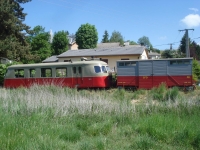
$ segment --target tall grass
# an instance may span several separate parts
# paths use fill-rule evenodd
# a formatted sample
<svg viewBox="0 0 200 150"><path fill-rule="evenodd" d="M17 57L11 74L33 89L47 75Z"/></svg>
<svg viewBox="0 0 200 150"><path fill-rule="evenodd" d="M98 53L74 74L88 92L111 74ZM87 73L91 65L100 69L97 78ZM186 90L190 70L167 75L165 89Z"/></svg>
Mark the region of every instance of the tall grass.
<svg viewBox="0 0 200 150"><path fill-rule="evenodd" d="M65 88L61 88L53 86L34 86L28 89L23 88L19 89L0 89L0 149L75 149L79 150L90 149L100 150L113 149L167 149L200 149L200 131L199 127L200 119L200 105L199 90L185 94L177 89L166 89L162 87L159 89L155 89L148 91L143 90L134 92L127 91L123 89L120 91L116 89L96 91L88 90L82 90L78 91L75 89ZM157 99L153 96L156 91L159 94L164 93L163 99ZM132 99L140 100L140 98L145 98L142 103L131 103Z"/></svg>

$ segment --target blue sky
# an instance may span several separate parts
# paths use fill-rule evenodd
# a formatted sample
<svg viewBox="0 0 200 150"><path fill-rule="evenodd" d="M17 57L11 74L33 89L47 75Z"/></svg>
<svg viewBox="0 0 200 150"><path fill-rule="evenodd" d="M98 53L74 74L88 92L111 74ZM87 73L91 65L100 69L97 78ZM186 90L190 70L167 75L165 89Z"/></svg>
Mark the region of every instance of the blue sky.
<svg viewBox="0 0 200 150"><path fill-rule="evenodd" d="M189 31L189 37L198 43L200 43L200 0L136 0L73 0L32 0L31 2L23 4L24 12L27 13L26 19L24 22L32 28L38 25L44 27L46 31L51 31L55 32L63 30L67 31L71 34L75 34L79 27L83 24L89 23L95 26L98 32L99 42L101 41L105 30L111 35L113 31L119 31L123 36L125 40L132 40L136 42L143 36L147 36L154 47L160 49L160 50L169 49L170 43L174 43L173 47L174 49L178 48L180 41L184 34L184 32L180 32L177 30L190 29L194 29L194 31Z"/></svg>

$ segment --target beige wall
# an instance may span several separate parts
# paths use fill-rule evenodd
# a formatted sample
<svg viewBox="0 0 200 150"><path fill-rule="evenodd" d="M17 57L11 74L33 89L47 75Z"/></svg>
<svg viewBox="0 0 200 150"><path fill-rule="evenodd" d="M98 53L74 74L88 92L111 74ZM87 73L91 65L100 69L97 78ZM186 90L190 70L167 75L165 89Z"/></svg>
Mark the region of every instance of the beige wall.
<svg viewBox="0 0 200 150"><path fill-rule="evenodd" d="M71 45L69 45L69 49L72 50L78 50L78 45L75 43Z"/></svg>
<svg viewBox="0 0 200 150"><path fill-rule="evenodd" d="M116 67L116 62L117 60L126 59L132 60L137 59L141 59L142 56L138 55L125 55L123 56L99 56L94 58L97 58L108 59L108 64L111 69L117 68ZM64 62L64 60L69 60L71 59L73 61L80 61L81 59L81 57L70 57L68 58L59 58L59 62ZM92 58L90 57L84 57L87 58L89 60Z"/></svg>

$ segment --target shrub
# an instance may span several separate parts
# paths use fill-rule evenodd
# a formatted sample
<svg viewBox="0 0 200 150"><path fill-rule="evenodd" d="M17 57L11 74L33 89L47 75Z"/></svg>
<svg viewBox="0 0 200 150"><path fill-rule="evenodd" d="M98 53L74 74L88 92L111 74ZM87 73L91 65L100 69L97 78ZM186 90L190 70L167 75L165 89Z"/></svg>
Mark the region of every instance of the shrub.
<svg viewBox="0 0 200 150"><path fill-rule="evenodd" d="M158 87L159 88L153 88L151 91L153 99L156 100L164 101L164 96L165 92L167 89L166 84L165 83L161 83Z"/></svg>

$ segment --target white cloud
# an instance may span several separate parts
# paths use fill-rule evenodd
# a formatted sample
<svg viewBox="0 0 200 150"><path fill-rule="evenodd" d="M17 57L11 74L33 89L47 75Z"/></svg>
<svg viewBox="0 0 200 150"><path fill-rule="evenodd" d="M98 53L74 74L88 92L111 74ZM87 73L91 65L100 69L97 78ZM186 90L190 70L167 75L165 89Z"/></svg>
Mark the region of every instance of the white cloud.
<svg viewBox="0 0 200 150"><path fill-rule="evenodd" d="M188 8L191 10L196 12L200 11L196 8Z"/></svg>
<svg viewBox="0 0 200 150"><path fill-rule="evenodd" d="M158 38L161 40L166 40L168 38L166 36L162 36Z"/></svg>
<svg viewBox="0 0 200 150"><path fill-rule="evenodd" d="M183 22L186 26L191 27L195 27L200 26L200 15L198 14L190 14L186 16L184 16L186 17L182 19L181 22Z"/></svg>

